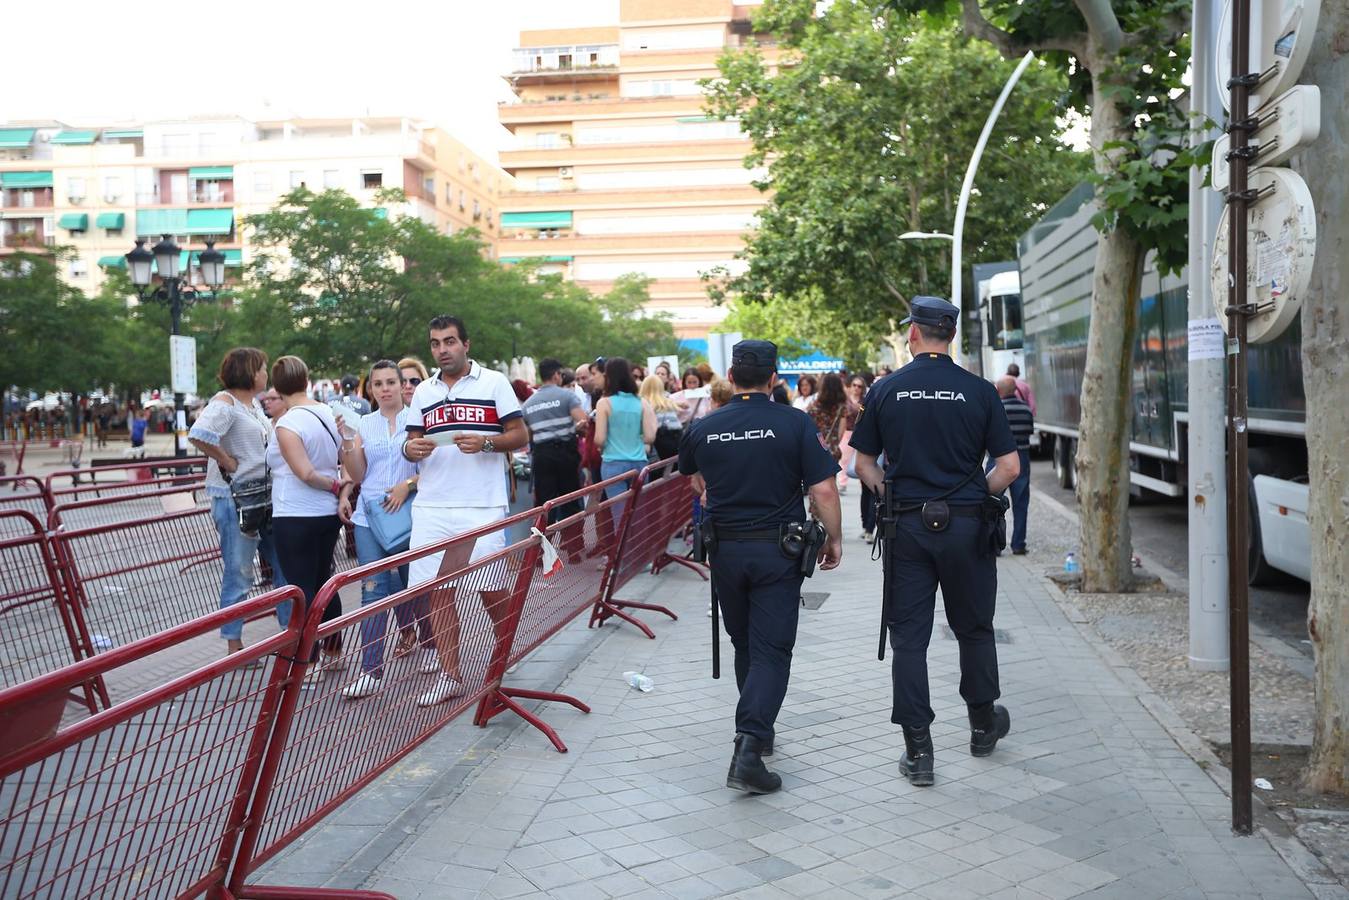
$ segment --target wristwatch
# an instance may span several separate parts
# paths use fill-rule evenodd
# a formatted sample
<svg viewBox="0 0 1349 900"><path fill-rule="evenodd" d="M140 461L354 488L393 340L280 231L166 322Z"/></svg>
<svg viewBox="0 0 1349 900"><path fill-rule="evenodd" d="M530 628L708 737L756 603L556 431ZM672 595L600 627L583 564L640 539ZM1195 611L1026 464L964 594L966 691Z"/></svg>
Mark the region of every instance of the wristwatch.
<svg viewBox="0 0 1349 900"><path fill-rule="evenodd" d="M482 452L486 452L488 453L495 452L495 447L494 442L489 438L485 438L482 447Z"/></svg>

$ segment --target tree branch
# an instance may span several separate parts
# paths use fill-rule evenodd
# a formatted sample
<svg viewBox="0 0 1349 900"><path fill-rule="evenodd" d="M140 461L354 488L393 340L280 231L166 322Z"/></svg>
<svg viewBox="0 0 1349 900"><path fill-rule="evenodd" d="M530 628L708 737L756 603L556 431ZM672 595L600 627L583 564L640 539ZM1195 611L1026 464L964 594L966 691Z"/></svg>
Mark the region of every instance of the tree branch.
<svg viewBox="0 0 1349 900"><path fill-rule="evenodd" d="M991 23L983 14L979 7L978 0L961 0L961 16L962 28L966 35L984 40L991 44L1007 59L1022 57L1026 52L1065 51L1081 59L1085 56L1086 44L1086 35L1080 33L1046 38L1039 41L1030 41L1018 38Z"/></svg>
<svg viewBox="0 0 1349 900"><path fill-rule="evenodd" d="M876 268L876 274L888 292L898 301L902 303L907 303L907 299L905 295L899 291L881 269L881 267L872 250L866 247L863 251Z"/></svg>
<svg viewBox="0 0 1349 900"><path fill-rule="evenodd" d="M1111 0L1074 0L1074 4L1087 23L1089 34L1103 51L1112 56L1120 50L1124 42L1124 34L1111 4Z"/></svg>

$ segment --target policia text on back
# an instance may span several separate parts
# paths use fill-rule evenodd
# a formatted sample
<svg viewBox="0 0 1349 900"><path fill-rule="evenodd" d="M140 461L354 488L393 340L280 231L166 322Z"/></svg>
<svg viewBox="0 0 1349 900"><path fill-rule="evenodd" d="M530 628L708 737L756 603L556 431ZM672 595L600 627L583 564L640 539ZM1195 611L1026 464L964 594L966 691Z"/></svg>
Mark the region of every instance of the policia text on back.
<svg viewBox="0 0 1349 900"><path fill-rule="evenodd" d="M734 789L762 793L780 788L782 778L767 769L762 758L773 754L775 720L785 698L798 622L801 584L817 563L823 570L838 566L842 550L840 504L834 480L839 468L820 440L813 421L804 412L769 400L776 377L777 349L771 342L748 340L734 345L730 375L737 391L729 404L692 423L684 432L679 449L679 470L692 477L703 502L700 545L706 547L712 583L714 613L719 613L734 649L734 668L739 696L735 716L735 747L726 783ZM808 519L805 507L807 498L819 520Z"/></svg>
<svg viewBox="0 0 1349 900"><path fill-rule="evenodd" d="M1003 406L993 385L957 366L947 353L959 314L957 308L939 298L919 297L913 299L907 333L913 362L875 384L867 396L851 440L859 476L884 501L879 524L883 565L882 658L887 634L892 650L893 703L891 720L902 728L905 746L899 770L914 785L934 784L934 761L930 726L935 717L930 701L926 654L933 626L937 589L941 589L946 618L960 645L960 692L967 705L971 732L970 753L986 757L1011 728L1008 710L994 702L1001 695L993 623L997 582L996 557L1005 544L1004 500L998 496L1019 473L1018 455ZM883 452L886 462L884 471L876 462Z"/></svg>

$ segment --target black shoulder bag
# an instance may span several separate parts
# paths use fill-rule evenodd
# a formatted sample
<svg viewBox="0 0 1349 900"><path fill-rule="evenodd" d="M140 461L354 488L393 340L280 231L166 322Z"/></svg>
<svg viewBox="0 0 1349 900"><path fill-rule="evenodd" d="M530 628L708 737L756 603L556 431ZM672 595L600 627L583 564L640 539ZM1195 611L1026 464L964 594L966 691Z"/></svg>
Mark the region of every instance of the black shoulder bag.
<svg viewBox="0 0 1349 900"><path fill-rule="evenodd" d="M239 530L245 537L256 538L270 526L273 512L271 493L271 474L265 463L265 456L268 444L267 429L263 424L264 467L262 476L241 480L234 480L230 474L221 470L221 476L229 488L235 508Z"/></svg>

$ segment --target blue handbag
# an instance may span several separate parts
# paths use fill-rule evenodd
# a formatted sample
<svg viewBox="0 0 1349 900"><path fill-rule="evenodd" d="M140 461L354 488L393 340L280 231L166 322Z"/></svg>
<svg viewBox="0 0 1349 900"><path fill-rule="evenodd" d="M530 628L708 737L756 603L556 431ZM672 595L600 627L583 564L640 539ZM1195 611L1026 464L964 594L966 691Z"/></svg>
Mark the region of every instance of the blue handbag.
<svg viewBox="0 0 1349 900"><path fill-rule="evenodd" d="M396 512L387 512L382 505L386 496L385 492L375 492L367 497L363 496L361 500L365 505L367 522L374 538L386 554L400 553L409 549L412 524L412 505L410 497Z"/></svg>

